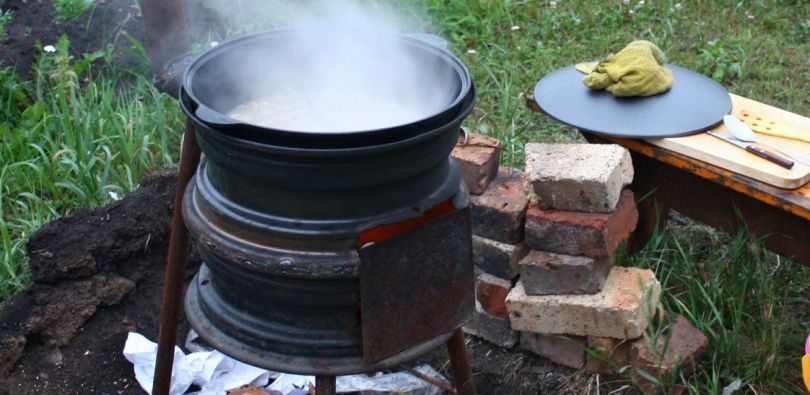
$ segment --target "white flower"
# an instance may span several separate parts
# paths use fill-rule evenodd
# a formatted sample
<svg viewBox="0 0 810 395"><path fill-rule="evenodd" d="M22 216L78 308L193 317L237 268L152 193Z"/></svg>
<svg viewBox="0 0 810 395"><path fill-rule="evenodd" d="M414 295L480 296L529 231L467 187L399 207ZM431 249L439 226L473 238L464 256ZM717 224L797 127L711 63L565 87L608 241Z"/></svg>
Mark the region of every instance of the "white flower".
<svg viewBox="0 0 810 395"><path fill-rule="evenodd" d="M45 45L47 46L43 47L43 51L50 53L52 53L56 52L56 48L52 45Z"/></svg>
<svg viewBox="0 0 810 395"><path fill-rule="evenodd" d="M468 52L466 53L471 54L477 54L477 51L473 49L470 49L466 51Z"/></svg>
<svg viewBox="0 0 810 395"><path fill-rule="evenodd" d="M644 0L640 0L638 4L638 6L642 6L646 3L645 2Z"/></svg>
<svg viewBox="0 0 810 395"><path fill-rule="evenodd" d="M680 10L682 8L682 4L680 3L676 3L674 6L674 7L676 10Z"/></svg>
<svg viewBox="0 0 810 395"><path fill-rule="evenodd" d="M512 25L511 30L514 31L520 30L520 27L516 25L514 26L513 27Z"/></svg>
<svg viewBox="0 0 810 395"><path fill-rule="evenodd" d="M552 8L556 7L559 4L557 3L559 2L551 0L553 1L549 1L551 2L549 3Z"/></svg>

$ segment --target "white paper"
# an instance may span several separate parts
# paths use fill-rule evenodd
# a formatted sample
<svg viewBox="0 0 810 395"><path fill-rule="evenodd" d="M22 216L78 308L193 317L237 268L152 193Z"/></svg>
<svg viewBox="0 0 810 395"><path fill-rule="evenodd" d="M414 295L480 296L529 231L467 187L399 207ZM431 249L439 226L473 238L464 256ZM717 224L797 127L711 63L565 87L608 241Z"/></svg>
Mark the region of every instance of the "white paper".
<svg viewBox="0 0 810 395"><path fill-rule="evenodd" d="M315 383L315 377L272 372L237 361L217 351L200 351L185 355L179 347L175 347L170 395L180 395L185 393L193 383L201 388L195 395L226 395L228 391L247 385L266 386L270 378L276 377L275 381L265 388L287 394L299 390L306 390ZM412 395L442 395L441 389L407 372L397 372L388 374L339 376L336 381L337 393L351 392L392 393ZM133 363L137 381L146 392L151 394L153 376L157 351L157 344L136 333L130 332L126 341L123 352L127 360ZM428 365L422 365L414 369L421 373L447 383L443 376Z"/></svg>
<svg viewBox="0 0 810 395"><path fill-rule="evenodd" d="M235 389L250 384L260 386L266 385L269 380L270 372L235 360L217 351L209 351L197 352L186 355L176 346L170 388L170 395L180 395L185 393L193 383L203 389L198 394L213 395L225 395L227 391ZM157 345L139 334L130 332L124 347L124 355L134 366L137 381L146 392L151 394L153 377L157 352Z"/></svg>

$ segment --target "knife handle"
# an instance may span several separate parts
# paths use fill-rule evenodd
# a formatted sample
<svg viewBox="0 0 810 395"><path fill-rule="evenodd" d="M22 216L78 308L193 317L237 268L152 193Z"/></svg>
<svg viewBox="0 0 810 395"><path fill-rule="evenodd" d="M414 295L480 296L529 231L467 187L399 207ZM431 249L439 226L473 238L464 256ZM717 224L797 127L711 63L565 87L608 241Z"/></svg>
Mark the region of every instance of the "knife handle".
<svg viewBox="0 0 810 395"><path fill-rule="evenodd" d="M745 150L750 152L760 157L778 165L787 169L791 169L795 163L792 161L784 158L771 152L755 146L753 145L749 145L745 147Z"/></svg>

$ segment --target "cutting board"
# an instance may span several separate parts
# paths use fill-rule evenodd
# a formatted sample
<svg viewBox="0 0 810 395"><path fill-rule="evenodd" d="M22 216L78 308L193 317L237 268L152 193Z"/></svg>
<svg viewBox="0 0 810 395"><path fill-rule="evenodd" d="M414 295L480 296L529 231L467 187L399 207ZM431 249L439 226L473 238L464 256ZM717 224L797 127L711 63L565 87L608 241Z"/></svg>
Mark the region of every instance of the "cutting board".
<svg viewBox="0 0 810 395"><path fill-rule="evenodd" d="M674 138L646 139L649 143L711 164L780 188L795 189L810 181L810 167L798 162L789 170L754 155L740 148L705 133L701 133L690 136ZM765 127L802 133L806 136L810 136L810 118L805 117L739 96L730 93L732 101L732 114L744 121L756 131ZM757 139L769 145L787 148L797 153L810 157L810 143L796 140L756 133ZM730 134L721 123L712 130L729 136Z"/></svg>

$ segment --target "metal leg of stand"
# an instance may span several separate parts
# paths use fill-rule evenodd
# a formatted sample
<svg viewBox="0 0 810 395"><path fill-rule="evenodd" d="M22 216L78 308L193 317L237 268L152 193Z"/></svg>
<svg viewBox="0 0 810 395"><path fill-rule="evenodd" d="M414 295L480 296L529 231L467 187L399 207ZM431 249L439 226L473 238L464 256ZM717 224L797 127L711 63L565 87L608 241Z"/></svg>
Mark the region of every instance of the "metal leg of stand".
<svg viewBox="0 0 810 395"><path fill-rule="evenodd" d="M447 342L447 348L451 364L451 368L458 395L476 395L476 390L467 350L464 334L460 328L454 332L452 337Z"/></svg>
<svg viewBox="0 0 810 395"><path fill-rule="evenodd" d="M336 376L316 376L315 395L336 395Z"/></svg>
<svg viewBox="0 0 810 395"><path fill-rule="evenodd" d="M200 149L197 143L194 129L191 124L187 122L182 145L174 207L165 278L164 291L160 319L160 329L157 358L152 393L156 395L167 395L170 387L175 343L180 311L182 305L184 285L183 281L189 247L189 235L182 216L182 198L187 185L195 173L200 160Z"/></svg>

